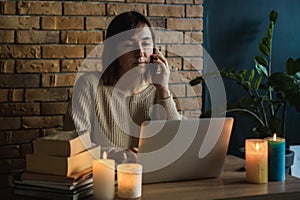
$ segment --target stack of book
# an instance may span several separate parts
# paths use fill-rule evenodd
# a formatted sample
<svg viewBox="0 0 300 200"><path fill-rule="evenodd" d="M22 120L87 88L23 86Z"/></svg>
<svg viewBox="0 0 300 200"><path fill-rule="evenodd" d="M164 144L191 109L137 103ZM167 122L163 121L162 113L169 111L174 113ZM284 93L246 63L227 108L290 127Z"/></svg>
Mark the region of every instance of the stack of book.
<svg viewBox="0 0 300 200"><path fill-rule="evenodd" d="M40 198L55 199L78 199L92 195L92 161L100 157L100 146L95 146L87 149L81 140L85 137L89 137L87 133L81 133L79 137L77 132L58 132L58 133L33 140L33 154L26 154L26 171L20 174L14 181L14 194Z"/></svg>

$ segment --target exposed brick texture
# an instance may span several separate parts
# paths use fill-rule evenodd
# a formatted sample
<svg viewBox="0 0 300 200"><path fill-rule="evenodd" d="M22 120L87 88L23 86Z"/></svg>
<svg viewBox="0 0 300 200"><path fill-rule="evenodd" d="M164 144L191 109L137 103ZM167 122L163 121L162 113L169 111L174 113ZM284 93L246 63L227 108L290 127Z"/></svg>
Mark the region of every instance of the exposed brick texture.
<svg viewBox="0 0 300 200"><path fill-rule="evenodd" d="M43 46L42 49L43 54L42 55L43 58L84 58L84 46L71 45L65 46L67 45L58 45L56 46Z"/></svg>
<svg viewBox="0 0 300 200"><path fill-rule="evenodd" d="M0 72L3 73L14 73L15 65L15 61L13 60L0 60Z"/></svg>
<svg viewBox="0 0 300 200"><path fill-rule="evenodd" d="M26 89L25 94L25 98L26 102L39 101L45 101L43 102L52 101L64 101L68 100L68 92L66 88L47 88L45 89L41 88L39 89Z"/></svg>
<svg viewBox="0 0 300 200"><path fill-rule="evenodd" d="M164 0L127 0L128 3L150 3L148 4L153 3L158 3L162 4L166 1Z"/></svg>
<svg viewBox="0 0 300 200"><path fill-rule="evenodd" d="M63 60L61 64L61 71L64 72L77 72L82 65L83 64L83 60Z"/></svg>
<svg viewBox="0 0 300 200"><path fill-rule="evenodd" d="M185 11L185 6L183 5L159 5L155 4L157 5L149 5L149 16L159 16L164 17L162 16L171 17L184 17Z"/></svg>
<svg viewBox="0 0 300 200"><path fill-rule="evenodd" d="M16 2L10 1L12 2L8 1L4 2L5 1L1 1L0 4L0 14L16 14Z"/></svg>
<svg viewBox="0 0 300 200"><path fill-rule="evenodd" d="M87 32L85 31L63 31L61 34L61 41L62 43L71 44L98 44L101 42L103 42L103 33L100 31Z"/></svg>
<svg viewBox="0 0 300 200"><path fill-rule="evenodd" d="M112 17L102 16L100 17L86 17L86 29L89 30L94 30L101 29L103 30L107 28L107 24L111 23L109 22L114 18Z"/></svg>
<svg viewBox="0 0 300 200"><path fill-rule="evenodd" d="M203 17L203 6L197 5L187 5L186 10L187 8L186 15L188 17Z"/></svg>
<svg viewBox="0 0 300 200"><path fill-rule="evenodd" d="M107 14L110 15L117 15L121 13L126 11L130 11L132 10L137 11L145 15L147 15L147 5L145 4L137 4L133 3L135 4L108 4L107 7Z"/></svg>
<svg viewBox="0 0 300 200"><path fill-rule="evenodd" d="M50 31L32 30L20 30L16 32L17 38L17 43L27 43L31 44L35 43L52 44L58 44L59 42L59 31Z"/></svg>
<svg viewBox="0 0 300 200"><path fill-rule="evenodd" d="M39 87L40 83L40 79L38 74L0 74L0 87L3 88L22 88L35 87Z"/></svg>
<svg viewBox="0 0 300 200"><path fill-rule="evenodd" d="M23 99L24 95L24 90L22 89L1 89L0 92L0 102L22 102L24 98Z"/></svg>
<svg viewBox="0 0 300 200"><path fill-rule="evenodd" d="M40 27L39 23L40 17L36 16L7 16L3 15L1 16L0 17L0 29L39 29Z"/></svg>
<svg viewBox="0 0 300 200"><path fill-rule="evenodd" d="M45 16L47 17L42 17L42 29L49 30L83 30L84 28L84 19L83 17L79 17L59 16Z"/></svg>
<svg viewBox="0 0 300 200"><path fill-rule="evenodd" d="M90 15L105 15L105 5L104 3L90 2L89 3L67 2L68 3L64 3L64 15L85 15L83 16Z"/></svg>
<svg viewBox="0 0 300 200"><path fill-rule="evenodd" d="M31 45L21 45L23 46L15 45L3 45L0 47L0 51L1 53L0 58L40 58L40 48L39 46Z"/></svg>
<svg viewBox="0 0 300 200"><path fill-rule="evenodd" d="M17 60L16 63L16 72L19 73L31 73L48 72L59 72L60 70L60 64L59 60Z"/></svg>
<svg viewBox="0 0 300 200"><path fill-rule="evenodd" d="M0 171L1 187L8 183L6 174L25 168L25 155L32 152L31 141L36 138L54 133L62 128L65 113L72 94L74 82L79 72L90 71L103 71L103 67L101 62L103 47L104 36L108 25L115 16L125 11L134 10L142 13L148 17L153 26L162 28L165 30L155 30L157 45L168 59L169 66L171 70L170 83L170 89L176 99L180 112L187 117L197 117L201 114L202 90L201 86L191 87L188 82L193 78L201 74L203 63L202 53L203 29L203 0L133 0L69 1L65 0L57 1L41 1L30 0L26 1L0 1L0 148Z"/></svg>
<svg viewBox="0 0 300 200"><path fill-rule="evenodd" d="M62 13L62 3L60 2L45 2L39 1L35 2L27 1L29 2L23 1L22 2L18 2L18 11L20 15L26 14L30 14L49 15L61 15Z"/></svg>
<svg viewBox="0 0 300 200"><path fill-rule="evenodd" d="M38 117L23 117L22 124L22 128L28 129L35 128L43 128L58 127L63 125L63 117L61 116L52 116L48 117L40 116Z"/></svg>
<svg viewBox="0 0 300 200"><path fill-rule="evenodd" d="M3 43L13 43L14 41L14 31L12 30L0 30L0 42Z"/></svg>
<svg viewBox="0 0 300 200"><path fill-rule="evenodd" d="M75 81L75 79L77 75L77 73L70 74L66 73L62 74L43 74L42 79L42 87L56 87L69 86L73 86Z"/></svg>
<svg viewBox="0 0 300 200"><path fill-rule="evenodd" d="M41 114L44 115L55 115L60 114L64 115L66 111L68 104L68 102L51 102L49 103L45 102L47 103L42 103Z"/></svg>
<svg viewBox="0 0 300 200"><path fill-rule="evenodd" d="M193 1L195 0L166 0L166 3L169 4L193 4Z"/></svg>
<svg viewBox="0 0 300 200"><path fill-rule="evenodd" d="M198 30L202 30L203 26L202 28L203 24L202 19L187 19L179 18L181 19L175 18L171 18L167 19L167 28L170 29L181 31L187 31Z"/></svg>
<svg viewBox="0 0 300 200"><path fill-rule="evenodd" d="M4 103L0 105L0 115L15 116L20 116L20 115L24 116L39 115L40 113L40 108L39 104L33 103Z"/></svg>

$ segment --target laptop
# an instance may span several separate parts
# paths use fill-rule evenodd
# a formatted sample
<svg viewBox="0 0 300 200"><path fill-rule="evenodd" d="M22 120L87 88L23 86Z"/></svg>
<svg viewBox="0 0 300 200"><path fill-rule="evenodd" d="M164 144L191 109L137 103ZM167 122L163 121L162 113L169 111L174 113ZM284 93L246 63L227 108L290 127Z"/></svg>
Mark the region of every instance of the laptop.
<svg viewBox="0 0 300 200"><path fill-rule="evenodd" d="M141 127L139 143L139 152L137 158L137 162L143 165L143 183L152 183L176 181L218 177L222 176L224 164L233 124L234 119L228 116L223 118L208 118L194 119L172 120L167 120L145 121Z"/></svg>

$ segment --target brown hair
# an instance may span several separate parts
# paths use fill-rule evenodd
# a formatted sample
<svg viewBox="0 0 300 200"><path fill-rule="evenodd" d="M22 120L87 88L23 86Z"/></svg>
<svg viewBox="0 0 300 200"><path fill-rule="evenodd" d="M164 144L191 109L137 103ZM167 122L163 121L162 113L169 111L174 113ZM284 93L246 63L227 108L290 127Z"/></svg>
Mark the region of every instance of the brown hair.
<svg viewBox="0 0 300 200"><path fill-rule="evenodd" d="M106 34L106 40L104 43L104 48L102 57L103 61L103 69L105 70L101 78L103 81L104 85L113 85L117 82L118 74L117 67L118 67L117 63L117 59L114 59L115 55L112 55L112 52L116 52L116 45L111 45L108 41L107 39L122 32L141 27L145 25L147 25L150 29L152 35L153 43L154 44L155 43L155 39L153 31L151 27L150 21L143 15L142 14L135 11L128 11L130 12L126 12L122 13L114 18L109 25Z"/></svg>

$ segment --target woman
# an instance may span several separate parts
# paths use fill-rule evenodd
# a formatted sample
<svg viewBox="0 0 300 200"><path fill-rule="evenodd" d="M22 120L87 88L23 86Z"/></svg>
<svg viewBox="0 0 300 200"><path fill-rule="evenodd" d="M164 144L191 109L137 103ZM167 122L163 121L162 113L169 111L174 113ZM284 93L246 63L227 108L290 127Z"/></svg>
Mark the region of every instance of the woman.
<svg viewBox="0 0 300 200"><path fill-rule="evenodd" d="M91 135L92 142L101 145L102 149L116 147L124 149L131 149L138 146L138 140L139 128L143 121L153 119L181 119L168 87L170 72L166 58L163 55L158 49L154 47L155 39L149 20L141 14L134 11L123 13L115 17L109 25L108 28L104 45L103 58L104 73L87 73L81 76L76 82L73 94L71 107L69 106L64 126L65 131L75 129L78 131L87 130Z"/></svg>

